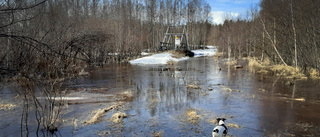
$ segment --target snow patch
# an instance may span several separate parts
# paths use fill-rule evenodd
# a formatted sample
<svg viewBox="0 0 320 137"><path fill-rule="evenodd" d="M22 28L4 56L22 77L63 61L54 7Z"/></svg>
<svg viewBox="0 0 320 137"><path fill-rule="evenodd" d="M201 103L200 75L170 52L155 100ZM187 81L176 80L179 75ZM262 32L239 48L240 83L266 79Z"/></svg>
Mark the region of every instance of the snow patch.
<svg viewBox="0 0 320 137"><path fill-rule="evenodd" d="M150 55L150 53L144 52L142 52L141 55L144 56Z"/></svg>
<svg viewBox="0 0 320 137"><path fill-rule="evenodd" d="M50 99L57 100L82 100L87 98L84 97L53 97ZM37 99L49 99L46 97L37 97Z"/></svg>
<svg viewBox="0 0 320 137"><path fill-rule="evenodd" d="M193 53L194 51L195 56L194 57L210 56L211 56L215 55L216 51L216 49L212 48L209 49L201 50L192 50Z"/></svg>
<svg viewBox="0 0 320 137"><path fill-rule="evenodd" d="M156 64L166 64L170 61L174 62L178 62L179 61L188 59L188 57L178 58L174 58L171 53L166 52L164 53L155 54L150 56L149 56L133 60L129 61L129 63L134 64L151 64L149 65Z"/></svg>
<svg viewBox="0 0 320 137"><path fill-rule="evenodd" d="M175 58L174 58L172 54L168 52L163 52L165 53L154 54L150 56L148 56L133 60L129 61L130 64L139 65L137 64L145 65L143 64L149 65L166 64L169 62L176 62L189 59L189 57ZM209 49L199 50L193 50L191 51L195 53L195 56L193 57L211 56L215 55L216 51L217 51L215 47L214 49L214 46L210 46Z"/></svg>

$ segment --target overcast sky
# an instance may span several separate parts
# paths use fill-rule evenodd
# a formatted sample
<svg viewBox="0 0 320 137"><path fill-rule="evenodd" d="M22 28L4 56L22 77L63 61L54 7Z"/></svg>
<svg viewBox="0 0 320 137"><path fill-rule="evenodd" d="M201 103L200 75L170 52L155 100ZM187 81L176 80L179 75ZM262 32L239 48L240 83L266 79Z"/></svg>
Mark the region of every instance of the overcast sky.
<svg viewBox="0 0 320 137"><path fill-rule="evenodd" d="M260 0L208 0L207 2L209 3L211 7L211 11L210 16L212 16L212 22L215 24L222 24L225 19L229 16L229 19L231 15L233 18L237 18L237 17L242 15L243 16L245 15L247 10L251 8L251 6L255 7L258 3L259 5Z"/></svg>

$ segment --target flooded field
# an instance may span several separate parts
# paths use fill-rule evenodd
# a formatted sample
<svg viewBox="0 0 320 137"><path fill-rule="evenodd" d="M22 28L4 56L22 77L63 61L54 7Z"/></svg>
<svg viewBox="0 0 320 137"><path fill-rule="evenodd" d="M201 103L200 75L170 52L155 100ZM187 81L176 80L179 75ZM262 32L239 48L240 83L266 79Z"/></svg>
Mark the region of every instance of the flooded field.
<svg viewBox="0 0 320 137"><path fill-rule="evenodd" d="M63 121L55 135L60 136L174 136L212 136L212 130L217 124L215 119L221 117L226 118L226 124L229 129L227 136L320 136L320 88L319 81L290 81L271 75L254 74L245 66L239 69L221 64L216 62L213 57L199 57L181 61L173 65L138 65L122 64L88 70L91 75L68 82L64 87L68 89L64 99L66 103L63 107L62 116ZM20 136L20 125L21 109L19 100L15 98L16 94L11 87L4 87L0 91L1 104L11 104L16 106L11 107L1 106L0 115L0 136ZM30 122L30 136L35 136L35 122Z"/></svg>

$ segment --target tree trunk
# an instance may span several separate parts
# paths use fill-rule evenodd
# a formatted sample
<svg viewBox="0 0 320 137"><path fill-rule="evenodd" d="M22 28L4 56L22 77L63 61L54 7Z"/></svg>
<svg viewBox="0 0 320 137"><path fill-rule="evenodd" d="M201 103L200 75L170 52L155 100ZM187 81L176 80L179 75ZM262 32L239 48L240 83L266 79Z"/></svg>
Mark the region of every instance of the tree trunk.
<svg viewBox="0 0 320 137"><path fill-rule="evenodd" d="M298 65L297 56L297 37L295 25L294 21L295 23L294 16L293 5L293 1L291 0L291 5L290 3L291 9L291 16L292 26L294 37L294 42L295 56L295 67L297 70Z"/></svg>
<svg viewBox="0 0 320 137"><path fill-rule="evenodd" d="M265 23L262 21L263 28L267 35L269 40L270 40L271 44L273 47L278 56L282 62L285 66L288 66L286 62L285 62L280 54L277 49L276 44L276 34L275 27L276 23L275 25L275 18L274 20L274 27L273 25L274 29L274 33L273 40L272 40L271 36L267 30L266 31Z"/></svg>

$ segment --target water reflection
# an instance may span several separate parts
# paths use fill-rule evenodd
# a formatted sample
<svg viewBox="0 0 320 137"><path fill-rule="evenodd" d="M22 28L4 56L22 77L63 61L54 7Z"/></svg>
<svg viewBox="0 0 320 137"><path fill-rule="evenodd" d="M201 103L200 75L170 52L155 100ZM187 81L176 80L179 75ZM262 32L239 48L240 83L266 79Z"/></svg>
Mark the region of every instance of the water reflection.
<svg viewBox="0 0 320 137"><path fill-rule="evenodd" d="M73 81L74 82L67 87L77 89L82 88L87 89L87 92L92 89L106 89L94 94L108 94L121 92L131 89L134 99L125 111L129 116L116 132L115 136L149 136L154 132L163 131L163 136L210 136L212 129L215 125L209 122L216 117L226 117L228 123L235 123L241 126L240 129L231 127L229 133L234 136L265 136L312 135L316 136L320 134L312 130L319 129L320 119L320 96L318 83L307 81L295 81L293 85L286 85L284 81L281 77L275 77L271 75L259 75L251 73L245 66L243 69L236 69L230 66L225 66L216 63L212 57L204 57L202 58L192 58L188 60L182 61L174 65L157 65L139 66L127 64L123 64L111 66L101 69L92 69L90 77L81 78ZM68 116L73 116L78 119L89 113L85 110L91 110L99 105L106 105L106 103L101 103L97 105L92 104L70 105L68 109ZM74 135L88 136L97 134L97 129L115 131L103 122L95 125L82 127ZM195 125L183 122L180 118L188 109L196 109L201 117L200 122ZM71 135L68 127L64 127L60 130L62 135ZM201 87L199 89L187 88L187 85L197 84ZM304 97L305 101L295 100ZM4 114L0 113L2 117Z"/></svg>

